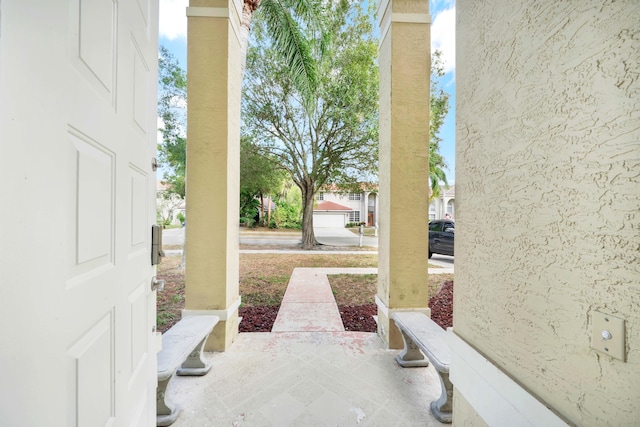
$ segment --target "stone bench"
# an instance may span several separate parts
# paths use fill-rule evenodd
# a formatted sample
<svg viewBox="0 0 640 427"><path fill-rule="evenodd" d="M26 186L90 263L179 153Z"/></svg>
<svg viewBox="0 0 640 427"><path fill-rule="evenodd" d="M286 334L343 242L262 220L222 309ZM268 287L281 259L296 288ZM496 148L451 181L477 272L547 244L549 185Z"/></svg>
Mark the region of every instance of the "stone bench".
<svg viewBox="0 0 640 427"><path fill-rule="evenodd" d="M433 321L426 314L419 312L393 312L391 317L402 334L404 342L404 349L396 358L397 363L403 367L422 367L429 366L425 356L429 359L436 370L440 379L442 391L441 396L430 404L431 413L442 423L452 423L452 401L453 387L449 379L449 370L451 358L451 352L445 340L446 331Z"/></svg>
<svg viewBox="0 0 640 427"><path fill-rule="evenodd" d="M211 364L206 362L202 357L203 347L208 337L219 320L219 316L189 316L182 319L162 335L162 349L157 355L157 376L158 380L157 393L157 426L168 426L176 420L180 412L179 406L170 401L166 395L167 386L176 372L181 375L203 376L211 369Z"/></svg>

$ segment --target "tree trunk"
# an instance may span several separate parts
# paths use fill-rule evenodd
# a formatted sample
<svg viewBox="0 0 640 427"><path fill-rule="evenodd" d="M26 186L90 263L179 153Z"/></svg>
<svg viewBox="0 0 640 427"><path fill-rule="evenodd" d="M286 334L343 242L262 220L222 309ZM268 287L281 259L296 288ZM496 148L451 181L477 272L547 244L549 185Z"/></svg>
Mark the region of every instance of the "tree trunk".
<svg viewBox="0 0 640 427"><path fill-rule="evenodd" d="M240 29L241 58L241 72L243 77L246 64L246 59L248 47L248 39L252 20L253 12L259 7L261 0L244 0L243 5Z"/></svg>
<svg viewBox="0 0 640 427"><path fill-rule="evenodd" d="M270 195L268 195L267 200L268 205L267 212L267 227L270 227L271 215L272 210L271 209L271 200L272 200Z"/></svg>
<svg viewBox="0 0 640 427"><path fill-rule="evenodd" d="M303 249L312 249L319 244L315 238L313 226L313 218L314 198L313 185L311 189L302 189L303 207L302 232L302 240L301 245Z"/></svg>
<svg viewBox="0 0 640 427"><path fill-rule="evenodd" d="M259 225L264 225L265 210L264 209L264 197L262 191L260 194L260 206L259 221Z"/></svg>

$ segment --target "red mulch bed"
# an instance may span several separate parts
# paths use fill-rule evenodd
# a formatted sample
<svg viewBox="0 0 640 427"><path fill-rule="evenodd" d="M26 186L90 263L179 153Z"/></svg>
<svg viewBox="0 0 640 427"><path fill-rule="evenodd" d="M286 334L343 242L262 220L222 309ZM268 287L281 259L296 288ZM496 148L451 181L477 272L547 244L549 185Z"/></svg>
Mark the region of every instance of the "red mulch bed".
<svg viewBox="0 0 640 427"><path fill-rule="evenodd" d="M377 332L377 324L372 316L377 315L377 306L373 302L372 304L368 304L356 306L347 305L339 306L339 310L345 330L346 331L371 332Z"/></svg>
<svg viewBox="0 0 640 427"><path fill-rule="evenodd" d="M239 316L243 318L239 326L239 332L270 332L274 323L280 307L278 306L253 306L249 307L239 307Z"/></svg>
<svg viewBox="0 0 640 427"><path fill-rule="evenodd" d="M270 332L279 310L279 306L259 306L255 307L239 307L239 314L242 318L239 328L240 332ZM356 306L347 305L338 307L346 331L375 332L377 327L373 316L377 314L377 307L374 303ZM445 329L452 326L453 322L453 281L448 281L443 283L440 291L429 299L429 306L432 320Z"/></svg>
<svg viewBox="0 0 640 427"><path fill-rule="evenodd" d="M442 284L439 292L429 299L429 307L431 310L431 319L444 329L453 326L453 281L447 281Z"/></svg>

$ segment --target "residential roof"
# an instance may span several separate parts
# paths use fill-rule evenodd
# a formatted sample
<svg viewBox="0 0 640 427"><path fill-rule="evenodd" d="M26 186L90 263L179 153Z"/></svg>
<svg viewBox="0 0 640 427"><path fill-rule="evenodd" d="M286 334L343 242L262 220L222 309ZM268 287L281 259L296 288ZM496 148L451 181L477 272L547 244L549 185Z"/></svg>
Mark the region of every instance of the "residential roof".
<svg viewBox="0 0 640 427"><path fill-rule="evenodd" d="M456 196L455 195L455 185L449 185L449 188L444 190L444 192L445 196L450 197Z"/></svg>
<svg viewBox="0 0 640 427"><path fill-rule="evenodd" d="M314 211L350 211L354 210L352 208L329 201L323 201L319 203L318 203L317 207L314 208Z"/></svg>
<svg viewBox="0 0 640 427"><path fill-rule="evenodd" d="M455 198L455 185L451 185L447 188L444 187L444 184L441 188L441 198L443 194L446 197ZM431 196L432 192L432 190L430 187L429 189L429 193Z"/></svg>

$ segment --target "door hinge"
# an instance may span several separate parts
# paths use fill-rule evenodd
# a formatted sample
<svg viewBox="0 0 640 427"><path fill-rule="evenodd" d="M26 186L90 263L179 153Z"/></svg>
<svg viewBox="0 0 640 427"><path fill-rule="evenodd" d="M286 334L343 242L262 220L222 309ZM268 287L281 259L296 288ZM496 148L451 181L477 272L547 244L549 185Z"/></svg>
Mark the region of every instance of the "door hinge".
<svg viewBox="0 0 640 427"><path fill-rule="evenodd" d="M160 226L154 224L152 225L151 248L151 265L158 265L160 262L162 257L165 255L162 249L162 230Z"/></svg>
<svg viewBox="0 0 640 427"><path fill-rule="evenodd" d="M159 164L156 158L154 158L156 157L152 158L152 169L154 172L158 170Z"/></svg>

